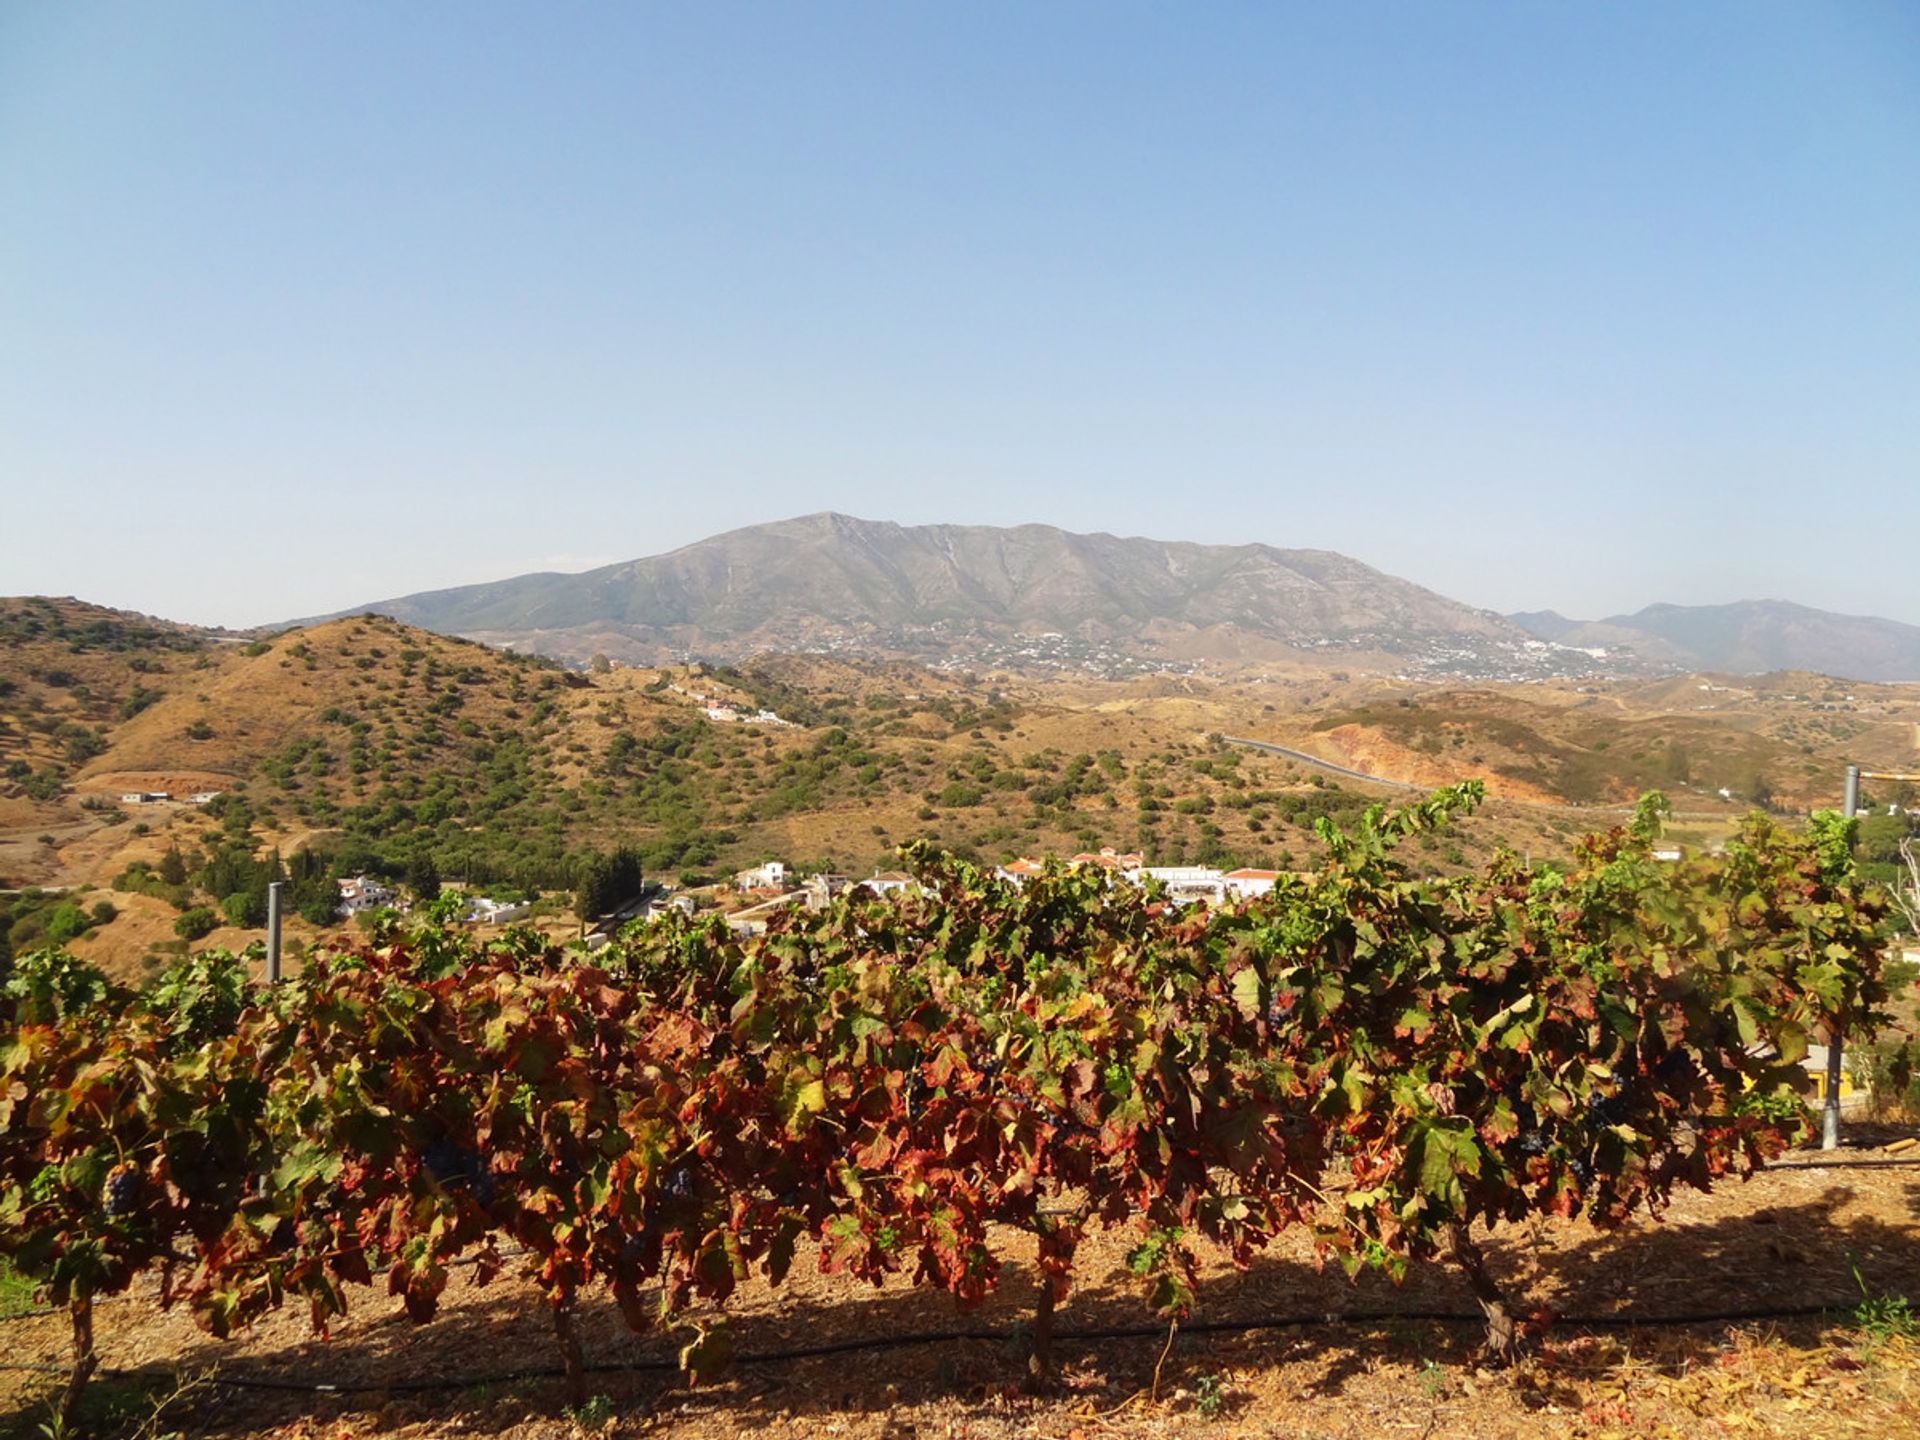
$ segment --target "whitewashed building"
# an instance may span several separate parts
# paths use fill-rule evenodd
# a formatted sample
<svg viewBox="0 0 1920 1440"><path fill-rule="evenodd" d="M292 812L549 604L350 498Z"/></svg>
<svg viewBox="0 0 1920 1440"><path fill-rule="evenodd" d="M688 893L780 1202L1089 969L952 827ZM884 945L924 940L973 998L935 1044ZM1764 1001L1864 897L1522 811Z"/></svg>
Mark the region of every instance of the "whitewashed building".
<svg viewBox="0 0 1920 1440"><path fill-rule="evenodd" d="M1267 894L1280 877L1280 871L1252 868L1241 868L1226 873L1222 878L1223 885L1227 893L1241 899L1250 899Z"/></svg>
<svg viewBox="0 0 1920 1440"><path fill-rule="evenodd" d="M337 882L339 893L339 914L349 916L392 904L396 895L390 887L375 879L362 875L342 879Z"/></svg>

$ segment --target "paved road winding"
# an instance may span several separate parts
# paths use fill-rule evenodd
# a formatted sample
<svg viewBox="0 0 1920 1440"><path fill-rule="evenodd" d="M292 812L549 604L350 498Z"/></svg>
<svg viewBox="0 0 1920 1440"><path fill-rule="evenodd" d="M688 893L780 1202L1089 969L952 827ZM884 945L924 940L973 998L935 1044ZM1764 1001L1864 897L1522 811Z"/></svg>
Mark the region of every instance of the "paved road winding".
<svg viewBox="0 0 1920 1440"><path fill-rule="evenodd" d="M1271 753L1345 777L1369 783L1407 790L1419 790L1423 787L1374 775L1334 763L1308 753L1269 742L1227 735L1222 737L1228 743L1241 745Z"/></svg>
<svg viewBox="0 0 1920 1440"><path fill-rule="evenodd" d="M1390 788L1424 793L1431 788L1377 776L1332 762L1305 752L1276 744L1243 737L1221 736L1227 743L1245 746L1281 756L1343 777ZM1545 809L1593 813L1632 814L1635 807L1622 805L1583 805L1570 802L1547 802L1514 800L1510 802ZM1713 811L1676 811L1667 817L1672 820L1726 820L1729 812Z"/></svg>

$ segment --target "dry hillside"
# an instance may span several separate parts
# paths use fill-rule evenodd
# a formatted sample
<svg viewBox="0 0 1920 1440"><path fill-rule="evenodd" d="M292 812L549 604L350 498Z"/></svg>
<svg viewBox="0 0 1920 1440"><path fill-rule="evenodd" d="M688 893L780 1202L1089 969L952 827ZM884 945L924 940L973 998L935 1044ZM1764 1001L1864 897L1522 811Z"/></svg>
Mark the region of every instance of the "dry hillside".
<svg viewBox="0 0 1920 1440"><path fill-rule="evenodd" d="M448 879L553 894L573 886L583 851L633 847L649 874L693 879L773 857L863 874L918 837L991 862L1044 850L1141 849L1152 859L1289 866L1317 854L1316 818L1344 819L1399 792L1235 744L1227 736L1263 739L1390 781L1424 788L1481 776L1494 798L1453 834L1421 841L1418 862L1440 872L1474 862L1496 844L1550 856L1653 785L1674 793L1689 841L1712 843L1756 797L1794 808L1828 800L1847 757L1887 764L1913 757L1920 702L1911 687L1841 685L1811 677L1460 688L1367 678L1302 666L1248 668L1227 679L1158 674L1118 681L936 671L899 661L770 654L730 667L593 667L589 674L367 616L241 641L63 601L15 601L0 607L0 886L75 886L66 900L87 913L105 898L119 913L73 936L74 947L129 968L164 957L182 908L221 908L224 893L152 884L151 870L173 849L201 876L227 851L315 853L332 869L403 871L428 860ZM780 725L709 719L708 706L778 713ZM45 929L45 902L15 928L29 941ZM244 923L215 930L211 940L242 943L257 933ZM171 801L127 806L125 791L166 791ZM202 808L181 797L216 790L221 798Z"/></svg>

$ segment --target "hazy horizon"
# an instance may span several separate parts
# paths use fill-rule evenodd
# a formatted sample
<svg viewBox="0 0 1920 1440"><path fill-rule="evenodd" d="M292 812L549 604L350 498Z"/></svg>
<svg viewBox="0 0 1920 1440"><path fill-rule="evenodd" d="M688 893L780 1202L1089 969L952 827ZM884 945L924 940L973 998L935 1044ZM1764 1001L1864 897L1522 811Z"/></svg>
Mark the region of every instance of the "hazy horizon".
<svg viewBox="0 0 1920 1440"><path fill-rule="evenodd" d="M242 627L435 588L642 558L745 525L830 509L882 521L1014 525L1336 551L1474 606L1595 618L1645 607L1769 598L1920 624L1920 584L1896 542L1920 532L1920 192L1920 13L1905 5L1560 9L1513 6L1139 10L1083 5L938 13L859 5L814 14L716 4L687 11L571 7L500 13L203 3L10 8L0 21L0 449L0 592L66 594L182 620Z"/></svg>

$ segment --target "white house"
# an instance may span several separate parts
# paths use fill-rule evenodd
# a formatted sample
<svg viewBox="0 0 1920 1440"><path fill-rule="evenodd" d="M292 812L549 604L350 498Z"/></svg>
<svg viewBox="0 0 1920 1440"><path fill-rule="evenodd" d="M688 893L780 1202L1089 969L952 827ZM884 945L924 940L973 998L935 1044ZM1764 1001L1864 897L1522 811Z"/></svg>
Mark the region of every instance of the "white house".
<svg viewBox="0 0 1920 1440"><path fill-rule="evenodd" d="M1280 876L1280 871L1252 868L1240 868L1226 873L1222 878L1225 891L1241 899L1250 899L1269 893Z"/></svg>
<svg viewBox="0 0 1920 1440"><path fill-rule="evenodd" d="M1203 866L1144 866L1130 874L1129 879L1137 876L1140 883L1148 879L1159 880L1166 888L1170 898L1179 903L1190 903L1197 900L1205 899L1217 904L1224 900L1227 890L1225 873L1216 868Z"/></svg>
<svg viewBox="0 0 1920 1440"><path fill-rule="evenodd" d="M392 904L395 897L392 889L379 881L362 875L339 880L339 914L346 916Z"/></svg>
<svg viewBox="0 0 1920 1440"><path fill-rule="evenodd" d="M881 871L860 883L878 895L884 895L902 891L915 884L913 877L901 871Z"/></svg>
<svg viewBox="0 0 1920 1440"><path fill-rule="evenodd" d="M733 880L736 888L743 891L766 888L783 888L787 882L787 872L783 861L771 860L761 865L736 873Z"/></svg>
<svg viewBox="0 0 1920 1440"><path fill-rule="evenodd" d="M511 902L498 900L485 896L476 896L470 900L465 917L470 921L483 924L507 924L526 917L530 913L531 905L526 902Z"/></svg>
<svg viewBox="0 0 1920 1440"><path fill-rule="evenodd" d="M847 876L828 872L806 876L802 883L808 908L818 910L826 908L833 898L845 892L850 886L851 882Z"/></svg>

